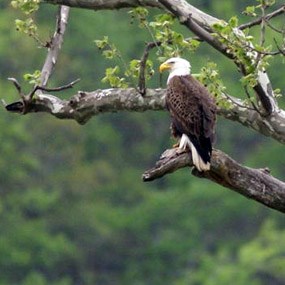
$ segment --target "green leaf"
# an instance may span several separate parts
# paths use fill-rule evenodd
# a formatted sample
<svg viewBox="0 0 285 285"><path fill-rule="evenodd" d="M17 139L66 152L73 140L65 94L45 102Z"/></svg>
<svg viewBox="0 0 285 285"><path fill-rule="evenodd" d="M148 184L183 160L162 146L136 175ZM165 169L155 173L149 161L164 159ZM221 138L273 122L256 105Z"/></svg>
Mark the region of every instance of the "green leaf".
<svg viewBox="0 0 285 285"><path fill-rule="evenodd" d="M29 73L24 74L23 77L26 82L27 80L29 84L33 84L33 85L41 83L39 82L41 75L41 71L39 70L35 70L34 73L31 74Z"/></svg>
<svg viewBox="0 0 285 285"><path fill-rule="evenodd" d="M114 66L116 67L111 67L106 69L105 76L102 80L103 83L108 83L114 88L127 88L128 86L128 84L126 82L125 78L120 78L122 77L116 76L119 74L120 70L119 66Z"/></svg>
<svg viewBox="0 0 285 285"><path fill-rule="evenodd" d="M104 49L108 44L109 46L109 40L108 36L104 36L102 40L94 40L94 41L96 45L99 49Z"/></svg>
<svg viewBox="0 0 285 285"><path fill-rule="evenodd" d="M40 0L15 0L11 1L11 6L16 9L19 9L24 13L28 15L38 10L39 6Z"/></svg>
<svg viewBox="0 0 285 285"><path fill-rule="evenodd" d="M238 26L238 20L237 16L234 16L230 18L229 23L228 21L229 26L233 28Z"/></svg>
<svg viewBox="0 0 285 285"><path fill-rule="evenodd" d="M253 16L254 17L258 15L255 13L255 8L257 7L253 6L247 6L245 10L244 9L243 14L250 16Z"/></svg>

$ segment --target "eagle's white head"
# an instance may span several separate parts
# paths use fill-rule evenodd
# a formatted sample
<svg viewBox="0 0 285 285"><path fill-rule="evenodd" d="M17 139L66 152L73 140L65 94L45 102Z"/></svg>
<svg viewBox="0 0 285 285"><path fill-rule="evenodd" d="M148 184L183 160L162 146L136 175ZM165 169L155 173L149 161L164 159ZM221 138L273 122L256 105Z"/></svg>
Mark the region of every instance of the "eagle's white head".
<svg viewBox="0 0 285 285"><path fill-rule="evenodd" d="M164 70L169 70L169 76L167 82L168 83L173 76L180 76L189 75L191 71L191 67L190 63L186 60L182 58L176 57L174 57L169 59L160 65L159 70L161 72L166 71Z"/></svg>

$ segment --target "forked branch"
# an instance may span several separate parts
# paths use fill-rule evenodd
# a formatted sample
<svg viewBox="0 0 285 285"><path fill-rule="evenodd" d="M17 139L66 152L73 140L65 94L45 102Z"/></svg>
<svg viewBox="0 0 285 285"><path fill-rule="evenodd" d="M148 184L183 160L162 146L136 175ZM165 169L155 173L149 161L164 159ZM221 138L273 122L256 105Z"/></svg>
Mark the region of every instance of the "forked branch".
<svg viewBox="0 0 285 285"><path fill-rule="evenodd" d="M32 112L33 106L36 100L33 100L34 96L35 95L37 91L56 92L62 91L73 87L76 83L80 81L80 79L77 79L70 83L59 87L53 88L49 88L38 85L35 85L33 89L26 95L22 92L22 89L20 83L14 78L8 78L8 80L12 81L17 90L19 95L22 100L8 105L4 105L7 111L25 114Z"/></svg>

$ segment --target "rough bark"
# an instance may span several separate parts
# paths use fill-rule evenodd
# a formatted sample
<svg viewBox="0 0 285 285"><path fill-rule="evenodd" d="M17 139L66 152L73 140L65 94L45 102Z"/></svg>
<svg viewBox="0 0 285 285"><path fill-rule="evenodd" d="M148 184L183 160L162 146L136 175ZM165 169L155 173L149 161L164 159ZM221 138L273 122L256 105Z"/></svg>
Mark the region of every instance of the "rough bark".
<svg viewBox="0 0 285 285"><path fill-rule="evenodd" d="M233 190L246 197L257 201L269 207L279 211L285 213L285 183L278 180L270 175L267 169L254 169L242 166L220 150L214 149L211 161L211 167L210 171L200 173L194 168L192 172L195 176L202 178L206 178L225 187ZM146 171L142 177L143 181L151 181L184 167L192 167L193 165L191 157L188 153L177 148L167 150L161 155L160 159L153 168Z"/></svg>
<svg viewBox="0 0 285 285"><path fill-rule="evenodd" d="M85 124L91 117L99 114L106 113L124 111L130 111L141 112L149 110L164 110L164 90L160 89L148 90L145 96L142 96L134 87L129 89L113 89L97 90L93 92L86 92L80 91L68 100L63 100L50 94L37 94L29 105L29 113L36 112L46 112L60 119L72 119L81 124ZM20 100L19 101L6 106L7 111L22 113L24 107Z"/></svg>

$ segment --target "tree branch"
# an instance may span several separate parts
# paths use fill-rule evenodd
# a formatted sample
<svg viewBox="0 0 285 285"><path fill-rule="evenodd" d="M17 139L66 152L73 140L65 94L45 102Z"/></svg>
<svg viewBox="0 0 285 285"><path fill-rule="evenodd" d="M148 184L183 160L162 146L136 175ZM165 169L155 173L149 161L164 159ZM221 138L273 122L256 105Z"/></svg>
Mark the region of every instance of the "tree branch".
<svg viewBox="0 0 285 285"><path fill-rule="evenodd" d="M149 42L151 43L146 43L146 47L145 48L142 56L140 60L140 67L139 74L138 87L141 94L144 95L146 91L146 65L148 58L150 50L161 45L161 42Z"/></svg>
<svg viewBox="0 0 285 285"><path fill-rule="evenodd" d="M58 57L59 51L63 42L64 35L66 28L68 20L70 8L66 6L60 6L58 12L55 31L53 36L49 43L49 48L48 53L41 72L40 84L42 87L46 86L49 78L52 73Z"/></svg>
<svg viewBox="0 0 285 285"><path fill-rule="evenodd" d="M75 119L79 124L84 124L93 116L103 113L126 111L142 112L148 110L164 110L164 95L165 91L161 89L156 89L154 90L148 89L147 93L143 97L136 89L130 88L128 89L113 89L97 90L93 92L86 92L80 91L68 100L63 100L55 96L48 94L37 94L28 106L29 113L38 112L46 112L60 119ZM19 102L15 102L6 106L6 109L11 112L22 113L23 103Z"/></svg>
<svg viewBox="0 0 285 285"><path fill-rule="evenodd" d="M37 94L29 104L27 109L29 113L36 112L46 112L60 119L73 119L82 124L86 123L91 117L103 113L125 111L135 111L140 112L150 110L165 110L165 90L161 89L147 89L146 93L143 97L135 88L129 88L127 89L112 89L96 90L92 92L86 92L80 91L69 100L64 100L49 94ZM219 107L218 114L227 119L238 122L245 126L250 128L266 136L270 136L280 142L285 144L285 112L280 110L268 117L261 116L258 112L247 106L239 99L231 96L230 100L228 99L229 95L225 95L225 100L229 100L231 107L227 109ZM23 113L23 102L16 102L5 106L9 112ZM236 104L232 104L233 100Z"/></svg>
<svg viewBox="0 0 285 285"><path fill-rule="evenodd" d="M110 0L106 1L98 0L42 0L42 2L51 4L62 5L73 7L88 9L97 10L104 10L106 9L113 10L125 8L132 8L140 6L162 8L158 0L119 0L121 1L115 0Z"/></svg>
<svg viewBox="0 0 285 285"><path fill-rule="evenodd" d="M45 88L55 66L62 43L67 24L69 13L70 8L65 6L60 6L58 12L55 32L52 38L48 44L48 51L41 73L40 80L40 84L35 86L26 96L21 90L21 86L18 81L14 78L8 78L8 80L12 81L17 90L19 95L22 100L21 102L16 102L5 106L8 111L21 113L24 114L31 112L30 108L33 107L33 98L35 94L39 94L43 91L60 91L72 87L77 81L71 83L67 86L65 86L55 89L51 89Z"/></svg>
<svg viewBox="0 0 285 285"><path fill-rule="evenodd" d="M280 181L269 174L267 169L254 169L242 166L223 152L214 148L211 160L211 167L210 171L200 173L194 167L192 174L201 178L206 178L225 187L233 190L248 198L255 200L275 210L285 213L285 183ZM142 177L143 181L151 181L184 167L192 167L193 165L191 157L188 152L183 151L178 148L166 150L161 156L159 160L154 167L146 171L145 172Z"/></svg>

